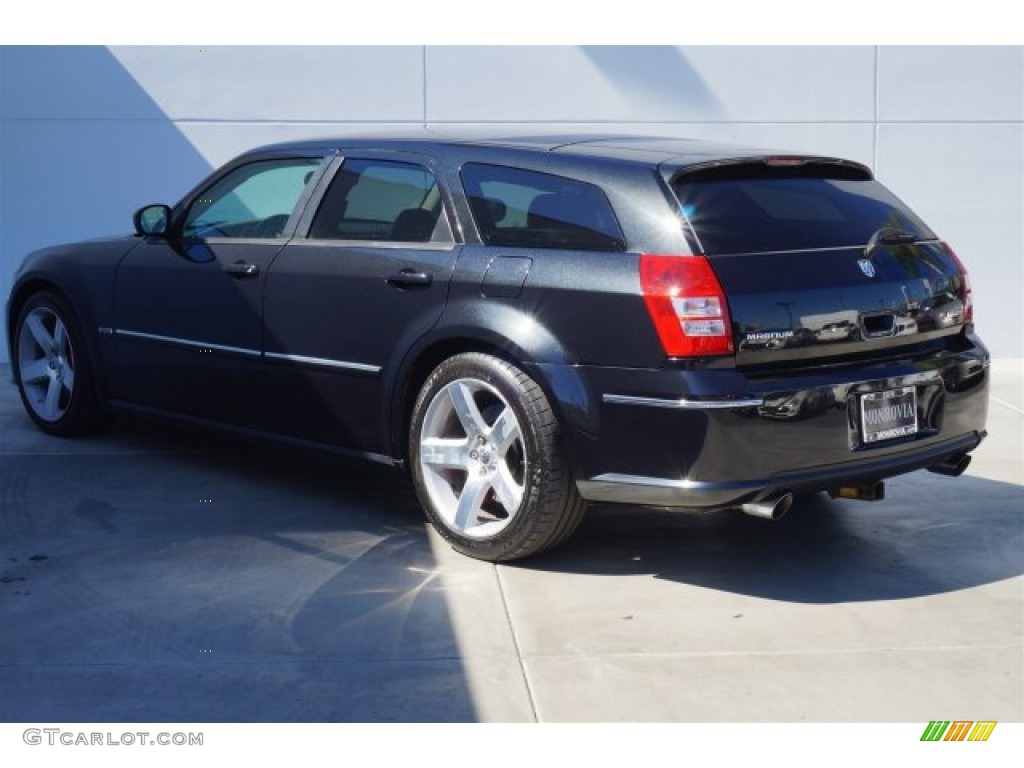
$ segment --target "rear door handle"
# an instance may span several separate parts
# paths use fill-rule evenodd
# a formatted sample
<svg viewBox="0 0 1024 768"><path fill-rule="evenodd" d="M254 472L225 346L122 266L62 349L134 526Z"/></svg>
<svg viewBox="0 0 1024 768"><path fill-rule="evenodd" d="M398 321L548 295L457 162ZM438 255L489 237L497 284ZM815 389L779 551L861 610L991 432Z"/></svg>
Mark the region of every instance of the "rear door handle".
<svg viewBox="0 0 1024 768"><path fill-rule="evenodd" d="M427 273L407 268L397 273L391 275L387 277L387 283L392 286L399 288L404 288L427 287L431 285L433 280L433 276Z"/></svg>
<svg viewBox="0 0 1024 768"><path fill-rule="evenodd" d="M259 268L257 265L243 261L238 261L224 266L223 271L235 278L241 278L254 277L259 274Z"/></svg>

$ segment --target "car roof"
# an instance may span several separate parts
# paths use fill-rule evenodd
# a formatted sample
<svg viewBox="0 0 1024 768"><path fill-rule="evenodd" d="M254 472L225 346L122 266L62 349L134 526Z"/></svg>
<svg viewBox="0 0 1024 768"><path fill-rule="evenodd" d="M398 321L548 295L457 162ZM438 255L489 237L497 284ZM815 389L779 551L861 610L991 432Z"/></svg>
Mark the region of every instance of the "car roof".
<svg viewBox="0 0 1024 768"><path fill-rule="evenodd" d="M549 153L565 156L588 157L648 166L664 166L671 171L718 162L781 156L847 163L851 161L814 154L726 144L690 138L615 134L541 134L517 136L501 135L485 132L442 133L432 130L415 130L404 133L388 134L362 134L278 143L261 147L251 152L264 152L326 149L368 149L430 153L451 152L483 160L488 154L511 150L536 154Z"/></svg>

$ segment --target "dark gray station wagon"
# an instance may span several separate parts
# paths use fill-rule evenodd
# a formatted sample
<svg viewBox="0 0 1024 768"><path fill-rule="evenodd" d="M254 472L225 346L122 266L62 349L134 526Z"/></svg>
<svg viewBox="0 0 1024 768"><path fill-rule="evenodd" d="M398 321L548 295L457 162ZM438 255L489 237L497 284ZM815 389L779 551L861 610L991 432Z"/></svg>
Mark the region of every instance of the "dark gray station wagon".
<svg viewBox="0 0 1024 768"><path fill-rule="evenodd" d="M539 140L342 139L282 144L248 152L214 173L173 208L154 204L135 213L135 236L44 249L26 257L6 307L15 378L28 413L40 428L57 436L90 433L117 411L149 412L351 453L406 467L432 524L462 553L494 561L522 558L560 544L579 525L587 501L651 505L697 511L732 508L768 519L783 515L797 494L828 491L835 497L880 500L884 478L923 468L958 476L985 434L989 355L974 333L970 284L955 252L859 164L836 158L768 152L680 139L567 137Z"/></svg>

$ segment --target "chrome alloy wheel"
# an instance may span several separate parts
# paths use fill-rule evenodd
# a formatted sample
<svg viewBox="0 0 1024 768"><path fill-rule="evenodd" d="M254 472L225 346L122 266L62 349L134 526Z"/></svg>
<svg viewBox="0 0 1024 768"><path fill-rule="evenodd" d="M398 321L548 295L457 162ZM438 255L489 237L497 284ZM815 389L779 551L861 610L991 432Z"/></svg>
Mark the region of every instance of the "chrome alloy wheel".
<svg viewBox="0 0 1024 768"><path fill-rule="evenodd" d="M37 417L45 422L56 422L64 416L70 406L75 384L75 356L65 324L53 310L47 307L37 307L26 316L19 333L17 350L19 378L28 403Z"/></svg>
<svg viewBox="0 0 1024 768"><path fill-rule="evenodd" d="M492 537L507 527L519 511L524 495L528 467L523 437L518 419L506 400L492 385L478 379L460 378L449 383L435 394L426 411L420 436L420 466L426 490L438 514L450 529L470 538Z"/></svg>

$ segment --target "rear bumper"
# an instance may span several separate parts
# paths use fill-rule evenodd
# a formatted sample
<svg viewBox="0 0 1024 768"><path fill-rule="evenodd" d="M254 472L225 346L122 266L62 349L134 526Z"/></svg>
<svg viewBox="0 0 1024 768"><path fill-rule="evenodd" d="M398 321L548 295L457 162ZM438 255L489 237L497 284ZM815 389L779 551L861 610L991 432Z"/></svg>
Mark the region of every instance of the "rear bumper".
<svg viewBox="0 0 1024 768"><path fill-rule="evenodd" d="M828 489L847 484L870 482L932 466L948 458L969 452L979 445L986 433L981 432L891 457L853 461L837 465L815 467L805 470L781 473L771 477L739 482L706 482L608 473L577 482L581 495L589 501L607 503L622 503L648 506L714 509L768 498L785 492L802 493Z"/></svg>
<svg viewBox="0 0 1024 768"><path fill-rule="evenodd" d="M963 349L880 363L754 374L736 369L649 370L577 366L538 366L537 374L545 380L561 414L565 439L581 495L590 501L705 510L732 506L786 492L813 492L852 483L870 482L928 467L976 448L985 435L989 375L987 351L978 342ZM860 440L857 400L863 394L903 387L916 388L919 432L911 436L865 445Z"/></svg>

